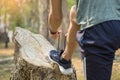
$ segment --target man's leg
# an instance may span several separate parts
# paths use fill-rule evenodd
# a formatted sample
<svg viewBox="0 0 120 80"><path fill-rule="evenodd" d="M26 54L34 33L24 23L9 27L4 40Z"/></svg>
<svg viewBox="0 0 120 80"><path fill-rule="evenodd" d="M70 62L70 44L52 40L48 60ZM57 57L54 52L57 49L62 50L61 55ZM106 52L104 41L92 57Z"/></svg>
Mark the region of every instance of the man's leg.
<svg viewBox="0 0 120 80"><path fill-rule="evenodd" d="M112 67L114 57L115 53L114 55L116 48L117 50L120 44L119 40L120 40L117 36L118 36L119 33L120 35L120 31L119 24L120 26L120 21L106 21L108 22L104 22L96 25L90 28L86 29L84 35L83 34L83 39L78 42L83 44L81 45L82 49L84 49L84 50L83 54L85 55L84 58L86 64L87 65L83 67L86 67L86 80L110 80L111 77Z"/></svg>
<svg viewBox="0 0 120 80"><path fill-rule="evenodd" d="M73 56L74 50L75 50L77 45L76 36L77 31L80 30L80 26L76 24L76 6L75 5L71 8L70 15L70 25L68 31L68 33L66 41L66 45L65 50L62 55L62 59L63 58L66 60L71 60L72 54Z"/></svg>
<svg viewBox="0 0 120 80"><path fill-rule="evenodd" d="M57 32L57 31L60 26L62 22L62 16L63 18L62 11L62 0L50 0L50 6L49 19L48 20L50 24L50 30L53 32Z"/></svg>
<svg viewBox="0 0 120 80"><path fill-rule="evenodd" d="M72 8L70 12L70 26L68 31L67 40L65 51L61 53L58 52L53 50L53 51L50 52L50 57L53 61L59 65L60 71L64 74L69 74L73 73L73 69L71 65L71 58L74 51L76 47L77 43L76 38L76 34L77 32L80 28L81 27L76 24L76 15L75 6L73 7Z"/></svg>

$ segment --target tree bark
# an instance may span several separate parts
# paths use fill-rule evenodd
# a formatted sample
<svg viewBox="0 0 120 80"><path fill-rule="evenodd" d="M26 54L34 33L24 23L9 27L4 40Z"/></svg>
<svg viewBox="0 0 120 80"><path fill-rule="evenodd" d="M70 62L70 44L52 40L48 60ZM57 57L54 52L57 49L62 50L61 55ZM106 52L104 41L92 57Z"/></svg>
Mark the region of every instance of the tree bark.
<svg viewBox="0 0 120 80"><path fill-rule="evenodd" d="M34 34L27 30L20 28L17 27L16 30L14 38L15 42L15 51L14 58L15 64L15 68L12 72L11 79L9 80L77 80L76 77L76 72L74 69L74 73L70 75L65 75L61 74L61 72L59 70L58 66L50 61L48 57L50 49L51 50L55 50L55 49L42 35Z"/></svg>

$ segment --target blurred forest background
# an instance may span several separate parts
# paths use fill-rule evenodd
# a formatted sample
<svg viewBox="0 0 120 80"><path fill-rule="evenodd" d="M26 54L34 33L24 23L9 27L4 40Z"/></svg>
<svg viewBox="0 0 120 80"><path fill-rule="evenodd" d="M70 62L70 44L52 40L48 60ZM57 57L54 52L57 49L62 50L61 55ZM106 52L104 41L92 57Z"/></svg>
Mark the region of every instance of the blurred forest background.
<svg viewBox="0 0 120 80"><path fill-rule="evenodd" d="M44 26L41 21L41 17L46 17L42 15L46 13L44 12L42 14L40 13L41 11L45 11L41 9L45 7L49 8L48 4L50 3L46 0L0 0L0 80L8 80L10 79L10 75L12 70L14 66L13 56L14 54L14 44L12 38L14 30L15 32L15 27L19 26L20 27L27 29L35 33L39 34L41 30L40 31L40 26ZM78 80L84 80L82 66L80 58L80 54L79 51L76 51L73 59L73 63L76 69L77 73ZM119 49L116 53L116 57L114 62L113 71L112 79L110 80L120 80L120 52ZM68 6L67 4L68 13L69 15L69 11L71 7L71 6L75 4L75 0L67 0ZM48 3L42 5L47 5L45 6L41 6L42 3L39 1L47 1ZM69 20L68 23L69 25ZM103 75L104 77L104 74Z"/></svg>

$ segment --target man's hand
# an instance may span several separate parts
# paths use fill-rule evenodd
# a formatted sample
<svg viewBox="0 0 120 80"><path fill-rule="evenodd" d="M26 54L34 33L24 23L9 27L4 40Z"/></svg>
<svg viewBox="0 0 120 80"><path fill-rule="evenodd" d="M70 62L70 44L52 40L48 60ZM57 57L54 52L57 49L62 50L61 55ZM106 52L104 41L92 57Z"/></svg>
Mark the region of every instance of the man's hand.
<svg viewBox="0 0 120 80"><path fill-rule="evenodd" d="M55 32L49 31L49 34L51 38L56 39L59 37L60 37L61 31L60 29L59 31Z"/></svg>

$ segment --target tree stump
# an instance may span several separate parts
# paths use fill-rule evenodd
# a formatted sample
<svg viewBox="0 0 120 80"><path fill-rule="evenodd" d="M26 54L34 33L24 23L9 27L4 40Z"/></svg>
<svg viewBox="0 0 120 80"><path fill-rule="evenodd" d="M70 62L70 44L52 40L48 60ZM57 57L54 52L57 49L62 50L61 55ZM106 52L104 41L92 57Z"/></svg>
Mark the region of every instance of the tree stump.
<svg viewBox="0 0 120 80"><path fill-rule="evenodd" d="M61 74L61 72L59 70L58 66L50 61L48 57L50 49L51 50L55 50L55 49L43 36L39 34L35 34L27 30L17 27L16 30L14 37L15 45L15 51L14 55L15 67L13 71L12 72L10 80L77 80L76 77L76 72L74 69L74 73L70 75L65 75Z"/></svg>

